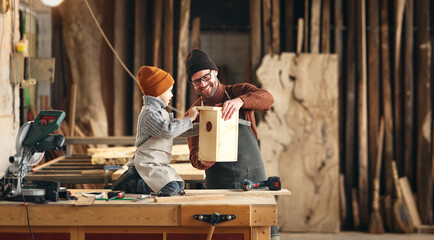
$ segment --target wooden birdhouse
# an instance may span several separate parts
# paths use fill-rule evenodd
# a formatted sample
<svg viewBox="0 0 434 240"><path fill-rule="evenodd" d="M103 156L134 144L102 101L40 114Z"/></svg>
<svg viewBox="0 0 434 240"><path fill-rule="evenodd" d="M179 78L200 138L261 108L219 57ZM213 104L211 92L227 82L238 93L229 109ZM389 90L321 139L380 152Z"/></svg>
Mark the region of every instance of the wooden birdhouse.
<svg viewBox="0 0 434 240"><path fill-rule="evenodd" d="M225 121L222 117L222 107L202 106L196 107L200 111L199 130L199 160L205 161L226 162L232 162L237 161L238 143L238 122L239 112L234 113L231 119Z"/></svg>

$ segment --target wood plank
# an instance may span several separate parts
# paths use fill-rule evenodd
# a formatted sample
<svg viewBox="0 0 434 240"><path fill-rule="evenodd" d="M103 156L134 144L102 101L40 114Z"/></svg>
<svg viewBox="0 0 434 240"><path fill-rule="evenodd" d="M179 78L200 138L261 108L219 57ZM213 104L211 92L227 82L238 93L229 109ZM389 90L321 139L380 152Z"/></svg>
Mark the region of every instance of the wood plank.
<svg viewBox="0 0 434 240"><path fill-rule="evenodd" d="M382 92L383 96L383 108L385 125L384 166L384 187L385 195L390 195L393 191L393 178L391 166L394 155L393 115L392 110L392 87L390 73L389 50L389 44L388 39L389 39L388 16L388 4L387 0L382 0L380 4L381 36L381 75L383 90ZM389 230L392 229L390 225L387 226L388 221L386 221L386 226Z"/></svg>
<svg viewBox="0 0 434 240"><path fill-rule="evenodd" d="M65 145L74 144L80 145L81 144L85 145L90 144L99 144L120 145L134 145L136 140L135 136L107 136L103 137L92 136L88 137L66 137L65 140Z"/></svg>
<svg viewBox="0 0 434 240"><path fill-rule="evenodd" d="M295 20L294 11L294 0L287 0L285 1L284 2L284 19L285 33L284 31L285 37L285 51L290 52L294 52L294 24ZM300 29L301 33L303 33L303 29L304 28Z"/></svg>
<svg viewBox="0 0 434 240"><path fill-rule="evenodd" d="M410 185L407 177L402 177L400 178L399 179L399 185L401 189L403 198L408 212L413 226L417 229L421 226L421 222L416 203L413 194L413 192Z"/></svg>
<svg viewBox="0 0 434 240"><path fill-rule="evenodd" d="M301 51L303 44L303 36L304 20L301 18L298 19L297 28L297 42L296 53L299 54L301 53Z"/></svg>
<svg viewBox="0 0 434 240"><path fill-rule="evenodd" d="M321 17L321 0L312 0L311 17L311 29L310 36L310 52L313 53L319 53L320 51L320 37Z"/></svg>
<svg viewBox="0 0 434 240"><path fill-rule="evenodd" d="M154 197L154 202L158 203L179 202L188 202L207 201L222 200L226 200L226 195L222 194L217 194L215 195L202 195L192 196L194 195L188 196L182 196L162 197Z"/></svg>
<svg viewBox="0 0 434 240"><path fill-rule="evenodd" d="M368 170L369 166L368 161L368 126L367 85L367 69L366 46L366 5L365 0L359 2L360 6L360 13L356 14L359 19L359 46L360 64L358 92L359 92L358 101L358 132L359 138L358 159L359 167L358 171L359 173L358 184L360 223L360 227L365 227L368 225L369 217L369 195Z"/></svg>
<svg viewBox="0 0 434 240"><path fill-rule="evenodd" d="M175 169L175 170L182 179L186 181L197 180L204 180L205 178L205 174L204 170L200 170L193 167L192 167L190 163L173 163L175 164L170 164L169 166ZM111 177L113 181L117 180L128 168L124 165L123 168L118 170L113 173Z"/></svg>
<svg viewBox="0 0 434 240"><path fill-rule="evenodd" d="M201 48L200 41L200 17L196 17L193 21L192 26L192 36L191 43L192 41L191 48L194 49L196 48L199 49ZM189 105L191 105L197 100L199 96L196 92L194 88L188 84L189 85L188 89L189 93Z"/></svg>
<svg viewBox="0 0 434 240"><path fill-rule="evenodd" d="M135 4L134 11L135 11L134 20L134 73L138 72L141 66L146 65L146 37L147 35L146 26L147 6L148 0L135 0ZM137 82L133 83L133 98L132 121L132 135L136 136L137 130L137 123L139 114L141 110L142 105L142 97L143 95Z"/></svg>
<svg viewBox="0 0 434 240"><path fill-rule="evenodd" d="M173 76L174 74L174 18L174 4L173 0L164 0L164 44L163 48L164 56L164 70L169 73Z"/></svg>
<svg viewBox="0 0 434 240"><path fill-rule="evenodd" d="M321 44L321 52L324 53L330 53L330 41L331 41L330 37L331 31L330 33L331 25L331 0L323 0L322 9L322 14L321 19L322 17L321 24L321 40L320 38Z"/></svg>
<svg viewBox="0 0 434 240"><path fill-rule="evenodd" d="M339 88L339 124L340 158L340 165L341 173L343 173L345 168L345 132L345 121L344 123L345 115L344 117L345 109L344 103L345 99L344 88L345 85L343 81L344 71L344 67L343 63L345 58L343 50L343 14L343 4L342 0L334 0L334 48L335 52L338 56L339 66L338 84ZM344 195L346 190L342 189ZM346 217L346 208L344 217ZM341 219L344 221L346 219ZM342 204L346 204L346 202Z"/></svg>
<svg viewBox="0 0 434 240"><path fill-rule="evenodd" d="M309 32L309 4L310 0L305 0L304 18L304 52L309 52Z"/></svg>
<svg viewBox="0 0 434 240"><path fill-rule="evenodd" d="M413 60L414 59L413 52L414 33L413 22L414 15L413 10L413 0L406 0L404 26L404 120L404 132L403 130L404 138L404 176L407 176L410 185L414 186L414 165L413 156L414 128L413 124L414 110L414 95Z"/></svg>
<svg viewBox="0 0 434 240"><path fill-rule="evenodd" d="M181 0L180 9L180 24L178 50L178 62L176 88L176 94L177 98L176 103L176 107L180 112L176 113L177 118L183 118L186 110L186 96L187 78L185 70L185 60L187 56L188 52L189 32L189 28L190 10L191 0Z"/></svg>
<svg viewBox="0 0 434 240"><path fill-rule="evenodd" d="M417 68L416 73L416 94L417 98L416 103L417 138L416 161L417 161L416 176L417 193L418 197L417 201L422 224L433 224L433 206L432 202L433 196L433 182L431 170L432 164L432 160L431 155L432 151L431 147L432 141L432 123L431 100L431 90L430 86L431 72L431 43L429 31L430 13L430 1L426 0L415 1L416 25L418 30L416 33L416 64Z"/></svg>
<svg viewBox="0 0 434 240"><path fill-rule="evenodd" d="M154 0L153 3L153 66L161 68L162 64L161 51L162 51L161 44L162 31L163 11L163 1L159 0Z"/></svg>
<svg viewBox="0 0 434 240"><path fill-rule="evenodd" d="M265 119L258 127L259 139L261 143L261 151L268 176L280 176L284 188L288 188L297 193L292 198L278 198L280 220L279 225L281 231L298 231L335 232L340 230L339 197L339 186L338 105L338 91L337 87L338 62L337 55L321 54L307 54L283 53L279 55L266 55L263 59L260 67L257 72L262 88L270 92L275 98L274 111L266 113ZM304 219L301 221L294 221L290 219ZM314 65L317 71L311 71ZM306 198L313 201L306 202Z"/></svg>
<svg viewBox="0 0 434 240"><path fill-rule="evenodd" d="M356 92L356 54L354 46L356 43L356 18L348 18L348 27L346 65L346 85L345 94L346 98L345 133L345 169L344 173L345 177L345 191L347 203L347 210L345 226L348 227L353 227L353 219L352 190L354 183L353 177L354 173L355 145L355 141L356 135L355 131L356 127L355 121L356 111L356 104L355 100ZM355 16L356 12L355 1L348 1L347 9L349 16Z"/></svg>
<svg viewBox="0 0 434 240"><path fill-rule="evenodd" d="M127 131L126 126L126 108L127 104L126 99L127 98L126 91L126 84L128 80L124 70L116 57L113 64L114 85L113 92L113 96L117 96L114 99L114 107L113 105L114 113L113 112L114 120L114 125L113 127L115 136L125 136ZM114 39L113 44L116 51L120 58L124 60L127 59L127 48L128 42L126 39L129 35L126 28L127 22L127 2L120 0L116 0L115 3L114 13L114 17L117 21L114 21Z"/></svg>
<svg viewBox="0 0 434 240"><path fill-rule="evenodd" d="M287 189L282 189L277 191L273 191L265 189L253 189L249 191L245 191L241 189L185 189L185 196L200 195L212 194L214 195L219 194L223 194L227 196L287 196L292 195L292 192Z"/></svg>
<svg viewBox="0 0 434 240"><path fill-rule="evenodd" d="M397 162L397 166L400 173L404 172L403 171L403 154L404 150L403 141L403 105L402 94L403 82L401 78L401 38L403 21L404 9L406 0L396 0L395 3L395 10L394 14L395 18L394 54L394 112L395 134L395 161Z"/></svg>
<svg viewBox="0 0 434 240"><path fill-rule="evenodd" d="M263 35L262 33L263 38L262 42L263 48L263 55L270 54L273 52L273 51L271 43L271 31L272 33L271 24L271 0L262 0L262 27Z"/></svg>
<svg viewBox="0 0 434 240"><path fill-rule="evenodd" d="M369 185L373 190L373 179L376 174L376 165L378 153L378 148L377 137L380 130L379 127L381 103L380 98L380 31L380 5L378 0L368 0L368 24L369 28L368 33L368 63L367 67L368 73L368 113L368 132L369 166ZM369 198L372 203L372 196Z"/></svg>
<svg viewBox="0 0 434 240"><path fill-rule="evenodd" d="M256 85L257 83L256 74L254 74L260 63L261 59L261 47L262 49L261 40L261 2L256 0L249 0L249 13L250 31L249 35L250 41L250 65L249 63L250 69L250 83Z"/></svg>
<svg viewBox="0 0 434 240"><path fill-rule="evenodd" d="M272 53L275 54L280 54L280 0L272 0L272 4L271 13L272 17L270 18L272 19L271 24L271 39Z"/></svg>

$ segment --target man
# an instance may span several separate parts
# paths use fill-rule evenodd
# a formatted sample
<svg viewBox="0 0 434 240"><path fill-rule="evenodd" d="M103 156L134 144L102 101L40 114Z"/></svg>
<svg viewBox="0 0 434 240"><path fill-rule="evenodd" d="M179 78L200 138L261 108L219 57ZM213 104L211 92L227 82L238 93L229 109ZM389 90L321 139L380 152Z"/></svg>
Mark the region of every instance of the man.
<svg viewBox="0 0 434 240"><path fill-rule="evenodd" d="M198 106L202 104L206 106L217 106L222 107L222 118L226 120L231 118L235 111L239 111L239 117L251 123L250 127L245 125L239 125L238 148L238 157L237 162L214 162L200 161L198 158L198 148L199 136L187 138L190 154L189 158L192 165L198 169L205 169L206 177L206 186L210 189L239 189L241 185L241 180L247 179L254 181L262 181L266 180L265 170L258 144L255 118L254 111L263 111L271 109L274 99L270 93L251 84L245 83L230 85L225 85L221 84L218 78L218 68L212 59L204 51L197 49L193 49L188 55L186 59L186 70L188 79L195 91L200 97L192 106ZM277 226L273 226L271 230L272 239L280 239L277 230Z"/></svg>

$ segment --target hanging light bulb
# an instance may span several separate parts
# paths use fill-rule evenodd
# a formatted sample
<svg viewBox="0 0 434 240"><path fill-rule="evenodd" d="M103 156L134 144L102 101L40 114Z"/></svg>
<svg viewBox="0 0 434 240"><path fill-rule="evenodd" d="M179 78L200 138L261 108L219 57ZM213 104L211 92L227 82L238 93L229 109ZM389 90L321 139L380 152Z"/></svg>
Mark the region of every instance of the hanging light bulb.
<svg viewBox="0 0 434 240"><path fill-rule="evenodd" d="M46 5L50 7L55 7L59 5L59 4L63 2L63 0L42 0L42 2Z"/></svg>

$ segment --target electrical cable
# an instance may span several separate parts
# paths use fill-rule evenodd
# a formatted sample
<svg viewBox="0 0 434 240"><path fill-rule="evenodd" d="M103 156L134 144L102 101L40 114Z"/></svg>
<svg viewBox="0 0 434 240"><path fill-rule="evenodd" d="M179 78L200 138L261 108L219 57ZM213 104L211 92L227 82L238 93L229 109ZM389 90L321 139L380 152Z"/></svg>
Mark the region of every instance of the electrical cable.
<svg viewBox="0 0 434 240"><path fill-rule="evenodd" d="M119 62L124 69L131 77L137 84L138 82L138 80L137 79L126 66L106 36L97 19L89 3L88 4L88 0L84 0L91 15L93 20L95 23L100 33L111 50L116 57ZM169 105L167 105L168 108L178 113L183 114L185 113Z"/></svg>

